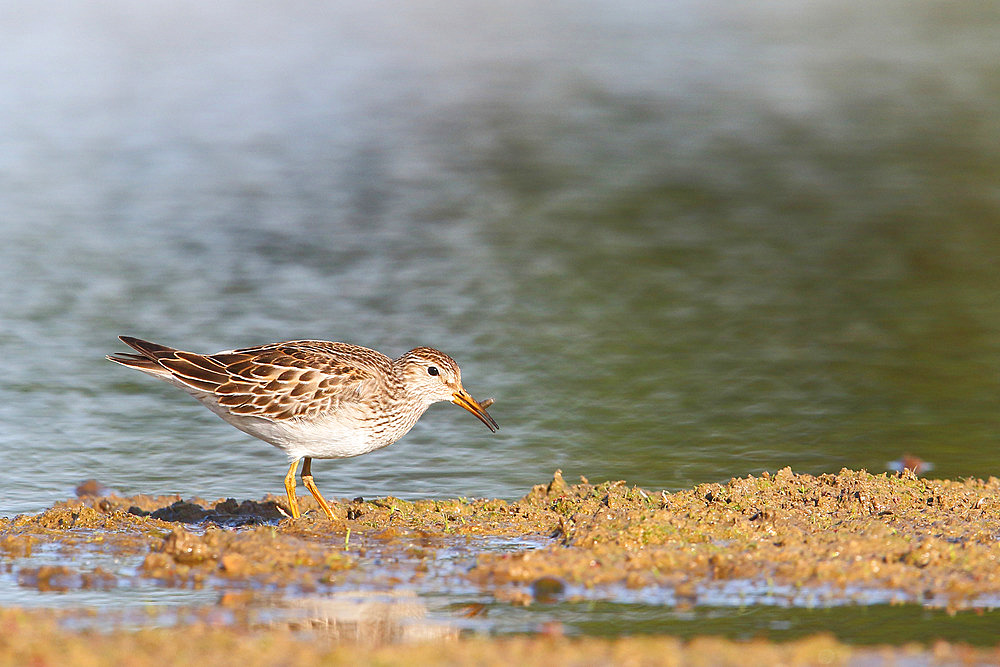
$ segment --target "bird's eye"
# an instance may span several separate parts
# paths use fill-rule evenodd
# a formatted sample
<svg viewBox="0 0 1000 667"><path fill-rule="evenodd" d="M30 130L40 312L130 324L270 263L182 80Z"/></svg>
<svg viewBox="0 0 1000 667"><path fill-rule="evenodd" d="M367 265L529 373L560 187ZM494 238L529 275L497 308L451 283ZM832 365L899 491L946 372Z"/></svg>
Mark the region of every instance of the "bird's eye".
<svg viewBox="0 0 1000 667"><path fill-rule="evenodd" d="M434 376L438 376L439 374L439 370L437 367L433 366L429 366L427 370L429 375Z"/></svg>

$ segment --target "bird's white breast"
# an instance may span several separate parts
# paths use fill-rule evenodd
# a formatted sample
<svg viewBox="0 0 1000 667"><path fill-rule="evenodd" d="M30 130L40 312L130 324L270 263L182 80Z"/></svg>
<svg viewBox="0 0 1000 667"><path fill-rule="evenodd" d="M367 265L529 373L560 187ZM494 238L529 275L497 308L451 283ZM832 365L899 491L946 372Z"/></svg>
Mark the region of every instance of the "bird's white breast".
<svg viewBox="0 0 1000 667"><path fill-rule="evenodd" d="M273 421L258 417L234 415L224 411L216 411L222 418L240 430L282 449L290 458L295 459L306 456L316 458L346 458L360 455L388 445L397 439L379 438L375 432L344 419L342 415L329 415L315 419L296 419Z"/></svg>

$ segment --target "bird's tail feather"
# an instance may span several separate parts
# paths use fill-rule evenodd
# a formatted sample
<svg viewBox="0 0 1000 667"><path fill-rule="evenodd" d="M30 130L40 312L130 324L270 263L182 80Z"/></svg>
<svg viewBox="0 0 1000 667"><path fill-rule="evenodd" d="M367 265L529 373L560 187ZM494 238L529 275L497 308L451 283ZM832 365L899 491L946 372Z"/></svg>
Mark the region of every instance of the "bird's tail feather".
<svg viewBox="0 0 1000 667"><path fill-rule="evenodd" d="M172 356L176 350L172 348L133 337L127 336L119 336L120 340L139 352L139 354L127 353L116 353L105 356L109 360L130 367L149 372L170 373L160 363L160 359Z"/></svg>

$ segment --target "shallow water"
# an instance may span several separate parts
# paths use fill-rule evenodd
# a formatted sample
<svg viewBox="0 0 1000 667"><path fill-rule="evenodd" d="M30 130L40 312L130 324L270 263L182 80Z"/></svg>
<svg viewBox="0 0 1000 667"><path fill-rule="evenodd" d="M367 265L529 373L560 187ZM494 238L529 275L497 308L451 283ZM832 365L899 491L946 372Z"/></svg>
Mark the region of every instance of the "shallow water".
<svg viewBox="0 0 1000 667"><path fill-rule="evenodd" d="M405 439L382 452L314 467L320 487L333 496L519 496L553 471L669 489L784 467L817 474L847 467L878 471L907 451L931 462L941 477L988 476L1000 469L996 409L1000 401L1000 225L1000 47L996 9L936 2L757 4L702 2L575 5L524 2L424 5L263 3L250 12L240 3L105 2L53 9L42 2L0 14L0 416L0 516L39 510L69 495L77 482L92 477L121 492L254 498L281 490L282 454L226 426L178 391L102 360L123 333L204 352L305 336L350 341L396 355L415 345L436 345L458 359L472 395L495 398L496 436L452 406L433 408Z"/></svg>

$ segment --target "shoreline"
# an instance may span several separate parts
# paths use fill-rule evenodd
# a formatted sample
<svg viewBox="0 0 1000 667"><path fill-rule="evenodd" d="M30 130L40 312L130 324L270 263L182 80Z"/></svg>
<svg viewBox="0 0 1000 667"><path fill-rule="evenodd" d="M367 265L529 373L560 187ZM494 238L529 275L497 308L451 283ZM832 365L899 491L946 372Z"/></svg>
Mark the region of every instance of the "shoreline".
<svg viewBox="0 0 1000 667"><path fill-rule="evenodd" d="M838 665L878 655L997 659L996 649L938 642L857 648L826 635L775 642L649 635L642 637L569 637L560 622L541 623L523 636L484 637L474 620L492 604L514 609L591 600L649 600L672 609L697 608L727 586L755 605L754 584L768 595L785 590L793 606L822 590L821 604L913 604L950 613L984 613L1000 606L1000 544L996 536L1000 504L1000 480L926 480L908 472L876 475L845 469L835 475L799 475L786 470L700 486L670 494L645 490L620 482L568 484L559 471L517 501L464 498L410 502L394 498L332 502L336 519L328 520L310 497L299 500L306 514L297 520L284 517L282 497L250 501L82 495L39 513L0 518L0 560L21 589L42 593L95 591L106 599L145 587L216 593L215 603L200 606L168 630L214 646L261 632L278 642L295 642L295 632L318 633L325 659L338 660L338 642L356 643L362 626L345 624L344 615L374 614L377 628L365 644L378 662L403 661L414 641L435 660L482 661L493 644L542 656L554 641L567 653L620 651L657 662L662 651L692 656L710 649L737 657L748 648L786 662L797 652L813 663L821 651ZM132 630L134 619L117 620L94 609L21 609L0 606L0 625L47 628L68 648L91 631L65 619L87 616L111 645L156 641L162 626ZM421 596L458 588L475 592L475 602L450 610L457 624L426 621ZM290 621L274 625L274 607L294 607ZM0 660L26 649L0 639ZM369 601L350 591L381 591ZM32 650L45 651L40 633ZM133 563L117 570L101 563Z"/></svg>

